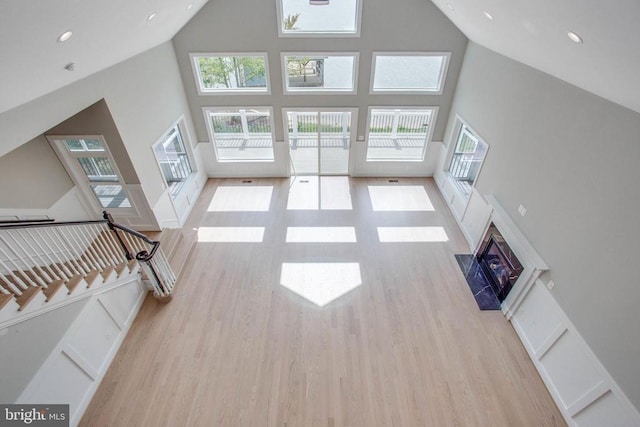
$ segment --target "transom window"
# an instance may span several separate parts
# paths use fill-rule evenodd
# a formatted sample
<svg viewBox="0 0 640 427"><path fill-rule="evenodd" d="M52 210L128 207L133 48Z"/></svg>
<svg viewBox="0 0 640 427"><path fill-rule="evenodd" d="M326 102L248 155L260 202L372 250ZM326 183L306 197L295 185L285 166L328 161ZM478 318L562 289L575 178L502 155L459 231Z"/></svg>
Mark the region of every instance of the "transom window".
<svg viewBox="0 0 640 427"><path fill-rule="evenodd" d="M199 94L212 94L224 92L241 93L269 93L268 83L269 79L266 53L244 53L242 54L191 54L192 64Z"/></svg>
<svg viewBox="0 0 640 427"><path fill-rule="evenodd" d="M218 161L274 161L273 143L274 139L273 132L273 115L270 107L247 107L243 108L233 107L226 108L222 107L206 107L204 111L209 132L215 148Z"/></svg>
<svg viewBox="0 0 640 427"><path fill-rule="evenodd" d="M166 183L169 189L171 195L174 199L193 172L180 129L177 124L168 131L166 135L153 146L153 150Z"/></svg>
<svg viewBox="0 0 640 427"><path fill-rule="evenodd" d="M311 92L322 93L356 93L356 82L358 53L306 54L294 54L282 53L283 67L286 71L284 78L285 93L307 93Z"/></svg>
<svg viewBox="0 0 640 427"><path fill-rule="evenodd" d="M435 117L438 107L432 107L412 108L371 108L369 114L369 120L367 144L367 161L424 161L425 150L432 133L432 123L435 123Z"/></svg>
<svg viewBox="0 0 640 427"><path fill-rule="evenodd" d="M371 84L371 93L429 93L438 94L442 93L450 53L374 53Z"/></svg>
<svg viewBox="0 0 640 427"><path fill-rule="evenodd" d="M450 176L455 180L462 193L468 196L477 179L482 164L488 149L488 145L478 137L472 129L462 122L459 127L459 131L457 135L455 148L448 168Z"/></svg>
<svg viewBox="0 0 640 427"><path fill-rule="evenodd" d="M284 37L291 36L295 37L350 36L359 36L361 9L361 0L277 0L279 24L279 36Z"/></svg>

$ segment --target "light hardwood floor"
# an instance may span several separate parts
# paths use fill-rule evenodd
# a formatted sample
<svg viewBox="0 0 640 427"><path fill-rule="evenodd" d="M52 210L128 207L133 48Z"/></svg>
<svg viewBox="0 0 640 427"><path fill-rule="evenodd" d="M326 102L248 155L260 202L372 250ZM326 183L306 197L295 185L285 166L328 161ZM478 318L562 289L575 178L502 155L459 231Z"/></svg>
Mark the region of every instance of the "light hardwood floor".
<svg viewBox="0 0 640 427"><path fill-rule="evenodd" d="M238 179L209 180L184 229L211 227L265 227L262 243L226 243L198 242L178 283L173 301L163 306L148 298L81 422L86 426L499 426L549 426L566 425L515 333L500 311L479 311L454 258L454 253L468 253L467 245L431 179L402 179L392 184L386 179L350 179L349 183L353 210L287 210L290 182L285 179L256 179L244 184ZM321 308L279 284L283 263L358 263L363 284ZM373 211L368 186L425 187L434 211ZM269 211L207 211L218 187L227 187L227 195L247 186L272 187ZM285 243L286 229L293 226L355 226L357 243ZM381 243L376 229L380 227L443 227L449 240L444 242ZM311 179L308 195L313 201L315 185ZM242 205L240 190L231 205ZM325 193L321 205L331 206Z"/></svg>

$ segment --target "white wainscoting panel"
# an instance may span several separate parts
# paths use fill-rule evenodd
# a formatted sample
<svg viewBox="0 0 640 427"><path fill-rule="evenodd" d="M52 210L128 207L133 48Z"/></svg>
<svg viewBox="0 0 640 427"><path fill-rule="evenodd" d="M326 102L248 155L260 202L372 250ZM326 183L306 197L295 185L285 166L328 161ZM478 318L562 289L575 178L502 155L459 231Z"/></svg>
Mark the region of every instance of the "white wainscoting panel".
<svg viewBox="0 0 640 427"><path fill-rule="evenodd" d="M492 212L492 208L474 187L471 192L465 213L460 222L461 227L470 247L475 251L486 231Z"/></svg>
<svg viewBox="0 0 640 427"><path fill-rule="evenodd" d="M73 427L78 424L85 410L125 337L147 293L139 279L133 277L119 285L92 296L63 337L42 365L15 403L33 403L70 404L70 423Z"/></svg>
<svg viewBox="0 0 640 427"><path fill-rule="evenodd" d="M540 279L536 281L526 294L510 320L569 426L608 426L625 427L640 426L640 415L602 365L562 310Z"/></svg>

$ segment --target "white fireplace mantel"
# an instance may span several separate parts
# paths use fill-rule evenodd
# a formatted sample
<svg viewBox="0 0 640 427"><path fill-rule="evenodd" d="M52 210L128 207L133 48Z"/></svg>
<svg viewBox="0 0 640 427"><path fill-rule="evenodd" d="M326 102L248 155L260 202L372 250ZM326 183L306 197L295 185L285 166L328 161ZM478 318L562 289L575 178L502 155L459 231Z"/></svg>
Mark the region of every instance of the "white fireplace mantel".
<svg viewBox="0 0 640 427"><path fill-rule="evenodd" d="M543 272L548 270L548 266L536 251L493 195L485 195L485 199L491 209L491 213L488 221L485 227L485 232L492 221L496 226L525 269L520 275L513 287L502 304L502 310L508 320L511 318L531 287Z"/></svg>

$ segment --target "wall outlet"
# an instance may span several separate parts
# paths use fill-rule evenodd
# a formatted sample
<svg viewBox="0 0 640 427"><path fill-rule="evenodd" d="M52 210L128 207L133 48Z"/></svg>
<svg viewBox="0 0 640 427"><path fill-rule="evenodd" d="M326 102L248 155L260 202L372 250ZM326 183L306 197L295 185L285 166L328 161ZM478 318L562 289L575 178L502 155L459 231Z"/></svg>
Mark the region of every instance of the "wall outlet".
<svg viewBox="0 0 640 427"><path fill-rule="evenodd" d="M555 283L551 280L550 280L547 285L547 287L550 291L551 290L555 287Z"/></svg>
<svg viewBox="0 0 640 427"><path fill-rule="evenodd" d="M360 141L364 141L365 137L361 135L357 137L357 140Z"/></svg>

